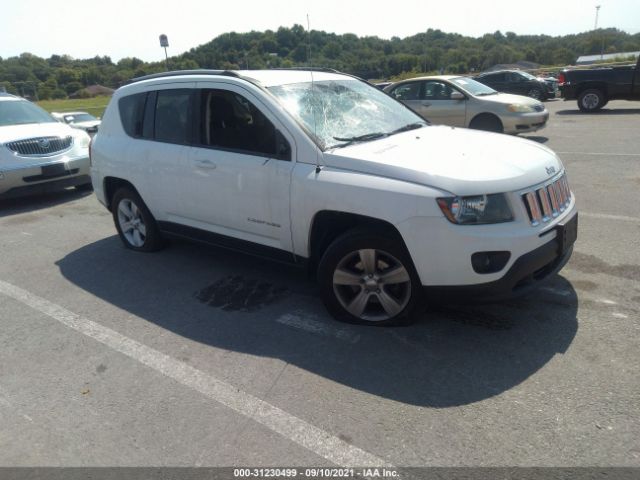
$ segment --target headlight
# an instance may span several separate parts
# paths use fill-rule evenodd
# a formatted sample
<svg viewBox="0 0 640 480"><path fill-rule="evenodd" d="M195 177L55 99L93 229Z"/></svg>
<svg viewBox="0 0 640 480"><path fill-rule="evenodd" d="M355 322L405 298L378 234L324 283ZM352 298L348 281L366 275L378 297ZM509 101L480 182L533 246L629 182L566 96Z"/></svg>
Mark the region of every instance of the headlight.
<svg viewBox="0 0 640 480"><path fill-rule="evenodd" d="M448 220L452 223L464 225L475 224L488 224L508 222L513 220L513 216L507 200L504 194L490 194L488 195L481 195L458 197L445 197L437 198L437 202L440 208Z"/></svg>
<svg viewBox="0 0 640 480"><path fill-rule="evenodd" d="M518 113L530 113L535 111L534 107L529 105L521 104L511 104L507 106L507 110L511 112Z"/></svg>
<svg viewBox="0 0 640 480"><path fill-rule="evenodd" d="M76 137L77 145L81 148L88 148L91 139L89 135L85 132L81 132L81 135L76 135Z"/></svg>

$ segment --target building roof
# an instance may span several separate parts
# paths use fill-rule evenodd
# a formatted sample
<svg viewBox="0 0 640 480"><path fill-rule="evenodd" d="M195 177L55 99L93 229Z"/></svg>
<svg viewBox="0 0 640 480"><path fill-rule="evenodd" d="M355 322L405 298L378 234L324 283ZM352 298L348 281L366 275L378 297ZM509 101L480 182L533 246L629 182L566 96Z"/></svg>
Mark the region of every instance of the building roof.
<svg viewBox="0 0 640 480"><path fill-rule="evenodd" d="M578 57L576 64L587 64L594 63L600 61L615 60L613 59L619 58L636 57L640 56L640 51L636 51L634 52L623 52L606 54L586 55Z"/></svg>
<svg viewBox="0 0 640 480"><path fill-rule="evenodd" d="M526 61L519 61L512 64L497 64L491 67L486 69L485 72L488 72L504 70L526 70L530 69L532 70L540 68L540 64L534 62Z"/></svg>

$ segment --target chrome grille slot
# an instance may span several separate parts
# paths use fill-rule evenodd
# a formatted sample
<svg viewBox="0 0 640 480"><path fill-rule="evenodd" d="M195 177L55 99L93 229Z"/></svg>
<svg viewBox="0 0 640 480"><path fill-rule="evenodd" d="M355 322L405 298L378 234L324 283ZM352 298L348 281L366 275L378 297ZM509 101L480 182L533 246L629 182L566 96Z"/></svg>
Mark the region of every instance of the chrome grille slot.
<svg viewBox="0 0 640 480"><path fill-rule="evenodd" d="M536 226L541 223L545 223L556 217L569 206L571 199L571 193L565 173L561 177L552 182L522 194L522 199L528 214L531 225Z"/></svg>
<svg viewBox="0 0 640 480"><path fill-rule="evenodd" d="M547 189L543 187L537 190L537 196L541 203L543 215L542 220L543 222L547 222L551 218L552 214L552 210Z"/></svg>
<svg viewBox="0 0 640 480"><path fill-rule="evenodd" d="M51 156L71 148L73 140L71 136L63 137L51 137L39 137L15 141L6 143L6 147L17 155L30 157L35 156Z"/></svg>

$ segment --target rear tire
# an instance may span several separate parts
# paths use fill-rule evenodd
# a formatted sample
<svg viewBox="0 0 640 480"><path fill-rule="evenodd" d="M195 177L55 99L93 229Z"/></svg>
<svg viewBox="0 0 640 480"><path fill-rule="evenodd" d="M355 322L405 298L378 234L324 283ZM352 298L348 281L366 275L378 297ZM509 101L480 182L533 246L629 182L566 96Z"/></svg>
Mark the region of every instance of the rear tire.
<svg viewBox="0 0 640 480"><path fill-rule="evenodd" d="M126 247L133 250L143 252L151 252L159 250L163 247L163 241L155 220L153 216L137 192L128 187L122 187L116 191L111 201L113 218L117 230L121 240Z"/></svg>
<svg viewBox="0 0 640 480"><path fill-rule="evenodd" d="M328 310L337 320L344 322L371 325L392 325L407 324L412 321L422 293L421 284L410 257L401 240L375 230L352 230L339 237L327 248L319 264L317 277L323 302Z"/></svg>
<svg viewBox="0 0 640 480"><path fill-rule="evenodd" d="M607 102L606 98L604 94L601 90L597 89L589 89L584 91L579 95L577 103L580 110L588 113L597 111L601 109Z"/></svg>
<svg viewBox="0 0 640 480"><path fill-rule="evenodd" d="M480 114L473 119L470 123L469 128L473 129L486 131L498 133L503 133L504 129L502 123L499 118L493 115L489 114Z"/></svg>

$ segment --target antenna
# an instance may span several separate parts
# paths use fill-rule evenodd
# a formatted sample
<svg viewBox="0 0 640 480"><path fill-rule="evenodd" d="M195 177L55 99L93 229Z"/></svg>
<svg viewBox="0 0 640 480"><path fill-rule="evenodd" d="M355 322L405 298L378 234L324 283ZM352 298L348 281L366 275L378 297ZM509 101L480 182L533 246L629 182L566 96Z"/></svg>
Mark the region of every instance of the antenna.
<svg viewBox="0 0 640 480"><path fill-rule="evenodd" d="M311 42L310 29L310 25L309 14L307 14L307 30L308 36L307 41L308 39L307 58L307 66L310 67L311 65Z"/></svg>
<svg viewBox="0 0 640 480"><path fill-rule="evenodd" d="M309 73L310 71L311 79L312 106L314 125L314 136L317 140L317 114L314 101L315 94L313 69L310 68ZM311 48L310 25L309 14L307 14L308 47L307 56L307 66L311 67L310 60L311 62ZM319 163L319 156L318 147L316 144L316 166L315 171L318 175L321 171L321 167Z"/></svg>

